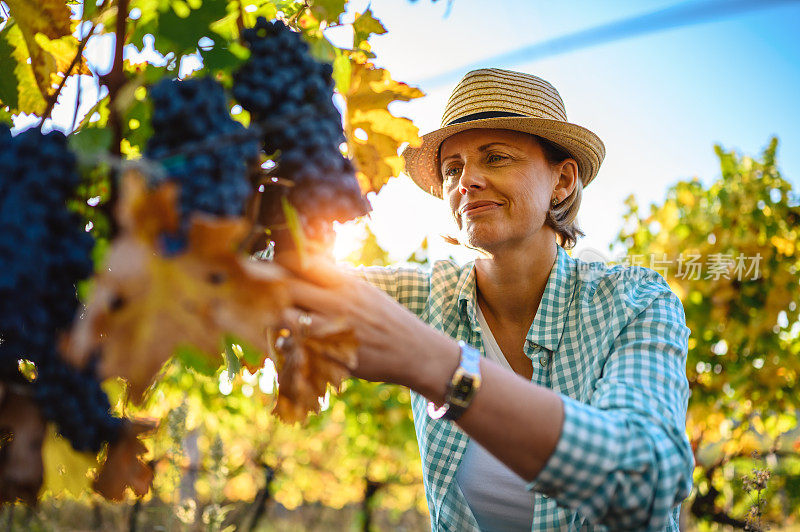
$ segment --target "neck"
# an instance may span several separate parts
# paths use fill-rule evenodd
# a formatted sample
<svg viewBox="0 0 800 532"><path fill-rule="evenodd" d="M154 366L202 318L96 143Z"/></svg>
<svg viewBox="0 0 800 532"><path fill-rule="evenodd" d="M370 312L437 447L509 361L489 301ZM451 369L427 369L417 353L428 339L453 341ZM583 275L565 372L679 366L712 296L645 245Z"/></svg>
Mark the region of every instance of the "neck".
<svg viewBox="0 0 800 532"><path fill-rule="evenodd" d="M487 311L496 321L525 328L529 327L533 321L542 298L546 284L557 256L557 246L554 233L542 230L540 239L530 241L527 245L508 246L494 252L484 252L482 257L475 260L478 302L486 315Z"/></svg>

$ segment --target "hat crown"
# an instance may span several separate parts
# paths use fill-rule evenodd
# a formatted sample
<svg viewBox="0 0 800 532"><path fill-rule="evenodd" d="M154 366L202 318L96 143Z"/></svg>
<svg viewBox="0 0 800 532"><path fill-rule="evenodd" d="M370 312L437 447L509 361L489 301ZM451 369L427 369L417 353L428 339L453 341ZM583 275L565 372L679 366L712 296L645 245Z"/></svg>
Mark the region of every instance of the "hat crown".
<svg viewBox="0 0 800 532"><path fill-rule="evenodd" d="M447 103L442 120L442 127L469 116L481 113L502 113L508 116L522 116L547 119L567 122L567 116L564 104L557 90L548 82L534 75L493 68L474 70L466 74L454 89Z"/></svg>

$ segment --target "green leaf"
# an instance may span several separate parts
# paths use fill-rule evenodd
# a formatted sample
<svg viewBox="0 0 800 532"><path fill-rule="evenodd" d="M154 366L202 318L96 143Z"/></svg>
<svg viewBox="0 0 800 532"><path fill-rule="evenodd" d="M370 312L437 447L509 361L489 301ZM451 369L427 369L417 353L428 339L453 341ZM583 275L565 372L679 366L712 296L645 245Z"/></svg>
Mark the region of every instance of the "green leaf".
<svg viewBox="0 0 800 532"><path fill-rule="evenodd" d="M352 66L349 57L337 48L336 53L336 57L333 62L333 74L332 76L335 82L337 91L341 94L345 94L349 91L352 74Z"/></svg>
<svg viewBox="0 0 800 532"><path fill-rule="evenodd" d="M83 5L82 20L90 20L96 11L97 7L95 0L83 0Z"/></svg>
<svg viewBox="0 0 800 532"><path fill-rule="evenodd" d="M193 347L180 347L175 351L175 356L185 367L190 368L203 375L210 376L215 375L219 365L211 362L211 358L201 351Z"/></svg>
<svg viewBox="0 0 800 532"><path fill-rule="evenodd" d="M100 128L93 127L80 130L68 137L69 146L74 152L84 156L89 156L90 158L99 154L107 152L112 142L112 134L110 129L104 127Z"/></svg>
<svg viewBox="0 0 800 532"><path fill-rule="evenodd" d="M298 252L300 258L301 264L304 264L306 259L306 253L305 249L306 245L305 240L305 235L297 211L285 197L281 197L281 202L282 208L287 224L288 228Z"/></svg>
<svg viewBox="0 0 800 532"><path fill-rule="evenodd" d="M4 72L0 77L0 102L9 107L13 112L18 106L17 80L16 76L10 74L15 71L16 63L12 56L15 48L8 42L9 27L6 27L4 31L0 32L0 72Z"/></svg>
<svg viewBox="0 0 800 532"><path fill-rule="evenodd" d="M249 56L249 51L241 46L237 47L230 47L222 45L216 45L208 50L202 50L201 53L203 59L204 67L211 71L216 71L220 70L230 72L236 70ZM247 53L242 54L238 48L244 49Z"/></svg>
<svg viewBox="0 0 800 532"><path fill-rule="evenodd" d="M147 99L140 100L136 99L127 111L125 118L126 122L125 126L125 138L128 142L130 147L134 149L139 153L143 152L147 141L152 135L153 131L151 123L152 103Z"/></svg>
<svg viewBox="0 0 800 532"><path fill-rule="evenodd" d="M210 34L210 25L226 16L227 0L204 0L198 8L192 10L183 0L172 0L170 9L160 15L158 25L158 32L156 36L156 48L163 53L162 46L180 55L186 52L192 53L196 50L199 39Z"/></svg>
<svg viewBox="0 0 800 532"><path fill-rule="evenodd" d="M241 369L241 362L235 351L241 352L241 347L237 344L232 344L226 341L225 350L224 355L225 353L226 370L229 381L233 380L234 376L238 375Z"/></svg>
<svg viewBox="0 0 800 532"><path fill-rule="evenodd" d="M332 23L337 23L341 15L345 10L345 6L348 0L316 0L311 6L311 11L317 19L326 21L329 25Z"/></svg>
<svg viewBox="0 0 800 532"><path fill-rule="evenodd" d="M364 13L357 16L353 24L354 34L354 48L358 48L363 43L367 41L372 34L381 35L387 33L386 29L380 21L380 20L374 17L370 9L367 9Z"/></svg>
<svg viewBox="0 0 800 532"><path fill-rule="evenodd" d="M3 123L8 125L12 125L13 123L13 116L11 112L6 110L2 107L0 107L0 123Z"/></svg>
<svg viewBox="0 0 800 532"><path fill-rule="evenodd" d="M309 45L309 49L312 56L319 61L329 63L334 61L339 50L323 36L320 36L319 38L307 35L304 35L307 39Z"/></svg>

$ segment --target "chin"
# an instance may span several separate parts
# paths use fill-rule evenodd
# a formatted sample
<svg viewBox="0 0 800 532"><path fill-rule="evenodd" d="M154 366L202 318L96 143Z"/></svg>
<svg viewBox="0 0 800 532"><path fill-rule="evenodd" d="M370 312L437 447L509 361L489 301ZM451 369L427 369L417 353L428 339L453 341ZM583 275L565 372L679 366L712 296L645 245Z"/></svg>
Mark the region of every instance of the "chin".
<svg viewBox="0 0 800 532"><path fill-rule="evenodd" d="M487 227L472 227L462 233L464 238L464 242L467 246L483 250L489 250L498 245L503 243L504 239L495 231Z"/></svg>

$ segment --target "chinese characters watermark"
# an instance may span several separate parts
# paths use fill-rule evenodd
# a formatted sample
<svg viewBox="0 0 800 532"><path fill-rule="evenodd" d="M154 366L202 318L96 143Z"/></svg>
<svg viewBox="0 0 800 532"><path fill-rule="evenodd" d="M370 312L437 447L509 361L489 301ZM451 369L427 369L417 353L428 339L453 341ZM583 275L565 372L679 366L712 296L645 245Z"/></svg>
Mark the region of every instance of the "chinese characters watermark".
<svg viewBox="0 0 800 532"><path fill-rule="evenodd" d="M704 256L700 254L683 253L671 258L665 253L635 254L618 256L608 259L600 252L594 249L588 248L579 252L575 257L588 263L581 265L585 268L599 268L604 266L643 267L654 270L664 278L671 277L684 280L707 280L734 279L738 281L761 279L760 265L763 258L760 253L750 256L743 253L736 254L715 253Z"/></svg>

